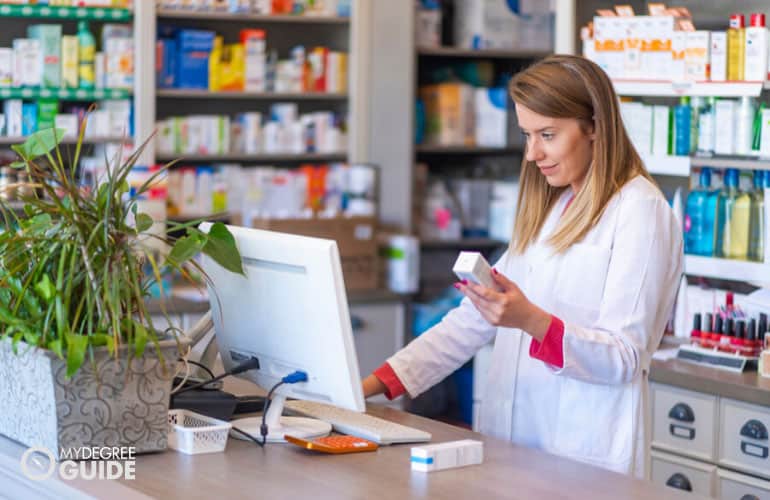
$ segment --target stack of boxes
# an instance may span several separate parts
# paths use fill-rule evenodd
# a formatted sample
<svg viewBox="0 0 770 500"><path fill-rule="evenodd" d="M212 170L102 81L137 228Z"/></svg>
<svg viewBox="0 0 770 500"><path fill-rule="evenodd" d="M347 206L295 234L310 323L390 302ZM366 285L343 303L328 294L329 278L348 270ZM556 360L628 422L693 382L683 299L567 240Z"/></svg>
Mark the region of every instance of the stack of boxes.
<svg viewBox="0 0 770 500"><path fill-rule="evenodd" d="M223 39L212 31L161 27L157 43L156 56L159 62L157 79L160 88L180 88L219 91L290 92L319 92L342 93L347 90L347 54L331 50L325 47L315 47L308 53L303 45L292 48L289 60L279 60L275 51L267 52L265 30L249 29L240 30L240 43L224 44Z"/></svg>
<svg viewBox="0 0 770 500"><path fill-rule="evenodd" d="M742 14L732 15L726 31L695 30L689 10L683 7L667 8L661 3L648 3L648 16L636 16L630 6L615 6L614 10L600 9L592 23L581 30L584 56L596 62L614 79L638 79L670 81L765 81L768 75L768 36L764 14L758 13L751 14L749 27L745 27L745 19Z"/></svg>

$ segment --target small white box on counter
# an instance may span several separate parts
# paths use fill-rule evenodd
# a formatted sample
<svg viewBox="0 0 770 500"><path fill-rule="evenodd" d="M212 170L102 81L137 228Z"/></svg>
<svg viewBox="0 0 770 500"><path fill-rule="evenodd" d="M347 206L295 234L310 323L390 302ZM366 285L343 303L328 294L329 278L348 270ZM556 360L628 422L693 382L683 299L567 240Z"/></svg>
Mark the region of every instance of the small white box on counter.
<svg viewBox="0 0 770 500"><path fill-rule="evenodd" d="M483 463L483 442L474 440L460 440L455 441L411 448L411 466L412 470L424 472L428 472L460 467L479 464Z"/></svg>

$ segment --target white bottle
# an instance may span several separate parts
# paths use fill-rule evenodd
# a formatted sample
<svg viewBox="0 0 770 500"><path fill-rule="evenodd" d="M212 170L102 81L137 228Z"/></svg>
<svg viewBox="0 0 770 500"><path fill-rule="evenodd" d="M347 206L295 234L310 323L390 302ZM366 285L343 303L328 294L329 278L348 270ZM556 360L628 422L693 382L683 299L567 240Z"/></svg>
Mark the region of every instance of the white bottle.
<svg viewBox="0 0 770 500"><path fill-rule="evenodd" d="M752 150L753 128L753 124L756 111L755 101L752 97L745 96L741 97L737 112L734 150L737 155L750 155Z"/></svg>
<svg viewBox="0 0 770 500"><path fill-rule="evenodd" d="M750 26L745 29L745 74L744 79L748 81L763 81L767 78L768 66L768 32L765 26L765 13L752 13L750 17Z"/></svg>

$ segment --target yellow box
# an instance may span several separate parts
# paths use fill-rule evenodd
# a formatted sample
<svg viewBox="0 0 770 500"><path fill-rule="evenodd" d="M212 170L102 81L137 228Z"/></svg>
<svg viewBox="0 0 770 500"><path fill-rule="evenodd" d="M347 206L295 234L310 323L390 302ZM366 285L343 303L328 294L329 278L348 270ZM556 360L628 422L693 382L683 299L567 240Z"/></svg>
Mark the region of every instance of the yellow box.
<svg viewBox="0 0 770 500"><path fill-rule="evenodd" d="M62 75L61 86L65 88L78 88L79 84L78 75L78 41L77 36L71 35L63 35L61 41L61 51Z"/></svg>

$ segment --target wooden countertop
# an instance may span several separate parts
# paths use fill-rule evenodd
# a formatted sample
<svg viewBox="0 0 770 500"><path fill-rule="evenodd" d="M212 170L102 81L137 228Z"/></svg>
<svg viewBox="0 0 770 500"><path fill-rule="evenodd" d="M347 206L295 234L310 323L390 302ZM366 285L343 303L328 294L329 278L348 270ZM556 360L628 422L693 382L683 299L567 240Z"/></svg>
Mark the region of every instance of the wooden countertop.
<svg viewBox="0 0 770 500"><path fill-rule="evenodd" d="M334 456L317 454L289 445L272 444L262 450L250 442L230 440L225 452L190 456L171 451L137 457L134 481L57 481L50 491L68 489L68 497L74 497L72 487L80 494L101 498L153 498L195 500L208 500L212 498L327 499L399 499L421 498L440 499L552 498L629 499L694 499L693 495L633 478L480 435L461 428L415 416L385 407L370 407L369 412L381 417L431 432L435 443L470 438L484 441L484 463L480 465L431 473L412 472L410 468L410 445L383 446L376 452ZM7 472L25 449L0 437L0 459L4 459Z"/></svg>
<svg viewBox="0 0 770 500"><path fill-rule="evenodd" d="M651 366L650 381L676 386L694 391L718 395L722 397L738 400L763 406L770 407L770 378L762 378L756 371L750 372L736 373L673 359L666 361L653 360Z"/></svg>

